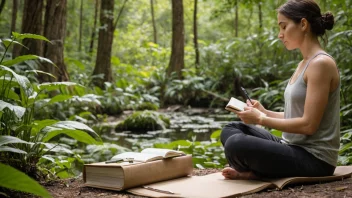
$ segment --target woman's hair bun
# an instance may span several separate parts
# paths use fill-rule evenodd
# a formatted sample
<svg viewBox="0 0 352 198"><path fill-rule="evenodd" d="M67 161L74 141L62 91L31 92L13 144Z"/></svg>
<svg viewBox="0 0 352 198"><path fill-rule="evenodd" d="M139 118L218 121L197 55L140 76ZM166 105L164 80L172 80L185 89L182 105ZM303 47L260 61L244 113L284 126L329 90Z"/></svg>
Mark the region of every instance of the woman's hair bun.
<svg viewBox="0 0 352 198"><path fill-rule="evenodd" d="M334 17L332 13L330 12L326 12L326 13L322 15L322 22L323 28L328 29L326 30L331 30L333 28L334 24L335 20L334 22Z"/></svg>

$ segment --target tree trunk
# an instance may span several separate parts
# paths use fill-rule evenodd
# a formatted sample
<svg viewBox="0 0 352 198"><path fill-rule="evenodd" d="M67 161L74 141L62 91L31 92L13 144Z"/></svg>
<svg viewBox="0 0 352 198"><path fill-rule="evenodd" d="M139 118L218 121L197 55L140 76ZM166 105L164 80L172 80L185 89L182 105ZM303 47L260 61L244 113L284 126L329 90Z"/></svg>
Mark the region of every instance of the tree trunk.
<svg viewBox="0 0 352 198"><path fill-rule="evenodd" d="M0 4L0 16L1 14L5 4L6 0L2 0Z"/></svg>
<svg viewBox="0 0 352 198"><path fill-rule="evenodd" d="M98 14L99 6L99 0L95 0L95 6L94 19L94 23L92 31L90 44L89 53L92 53L94 45L95 36L96 32L96 27Z"/></svg>
<svg viewBox="0 0 352 198"><path fill-rule="evenodd" d="M11 27L10 34L11 36L12 32L16 32L16 26L17 16L18 4L18 0L13 0L12 12Z"/></svg>
<svg viewBox="0 0 352 198"><path fill-rule="evenodd" d="M262 2L258 2L258 10L259 24L259 33L261 33L263 24L262 15L262 6L261 8Z"/></svg>
<svg viewBox="0 0 352 198"><path fill-rule="evenodd" d="M238 37L238 0L235 0L235 37Z"/></svg>
<svg viewBox="0 0 352 198"><path fill-rule="evenodd" d="M43 35L43 24L42 20L43 12L43 6L44 8L43 0L25 0L24 2L23 15L22 22L21 33L28 33L40 35ZM34 54L34 55L43 56L43 41L39 40L29 39L24 39L22 43L25 44L23 45L29 48L27 49L22 47L18 45L15 45L13 53L13 57L15 57L19 55Z"/></svg>
<svg viewBox="0 0 352 198"><path fill-rule="evenodd" d="M194 34L194 39L195 55L195 66L197 71L198 71L198 67L200 62L199 57L198 39L197 28L197 4L198 0L195 0L194 3L194 11L193 20L194 24L193 22Z"/></svg>
<svg viewBox="0 0 352 198"><path fill-rule="evenodd" d="M98 48L95 69L94 67L93 75L99 75L104 74L103 79L99 78L93 78L93 84L101 88L104 88L104 82L112 82L111 60L111 56L113 39L113 34L114 30L113 26L114 0L101 0L100 22L99 35L98 44Z"/></svg>
<svg viewBox="0 0 352 198"><path fill-rule="evenodd" d="M172 47L171 56L168 68L167 69L167 75L169 76L174 72L176 73L178 78L182 80L182 70L184 67L184 31L183 10L183 0L172 0Z"/></svg>
<svg viewBox="0 0 352 198"><path fill-rule="evenodd" d="M81 0L80 11L80 15L79 30L79 39L78 52L81 52L82 42L82 33L83 17L83 0Z"/></svg>
<svg viewBox="0 0 352 198"><path fill-rule="evenodd" d="M52 77L45 75L40 75L39 80L42 82L49 82L58 81L60 82L69 80L68 72L64 63L64 43L66 28L66 12L67 0L47 0L46 10L45 17L45 24L44 35L51 43L46 42L44 45L44 57L49 59L58 66L56 67L48 63L42 64L41 70L53 74L58 79L53 79Z"/></svg>
<svg viewBox="0 0 352 198"><path fill-rule="evenodd" d="M154 43L158 44L157 43L157 31L155 22L154 11L154 5L153 0L150 0L151 8L152 23L153 27L153 33Z"/></svg>

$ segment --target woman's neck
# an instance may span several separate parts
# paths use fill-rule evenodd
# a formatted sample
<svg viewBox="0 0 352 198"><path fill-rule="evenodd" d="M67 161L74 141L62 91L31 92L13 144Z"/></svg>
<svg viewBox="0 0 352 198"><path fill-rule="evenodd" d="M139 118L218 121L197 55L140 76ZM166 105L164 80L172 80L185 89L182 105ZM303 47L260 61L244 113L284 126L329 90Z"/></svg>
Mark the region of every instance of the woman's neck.
<svg viewBox="0 0 352 198"><path fill-rule="evenodd" d="M315 36L311 36L307 35L303 41L301 46L300 49L302 56L304 61L309 60L309 59L320 51L324 51L319 42L318 38Z"/></svg>

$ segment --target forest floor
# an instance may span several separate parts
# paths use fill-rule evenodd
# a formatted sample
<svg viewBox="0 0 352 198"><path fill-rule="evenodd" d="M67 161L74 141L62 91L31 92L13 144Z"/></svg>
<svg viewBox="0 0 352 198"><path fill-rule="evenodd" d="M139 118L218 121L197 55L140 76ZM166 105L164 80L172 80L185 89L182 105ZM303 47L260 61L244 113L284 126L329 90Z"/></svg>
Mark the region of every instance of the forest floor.
<svg viewBox="0 0 352 198"><path fill-rule="evenodd" d="M272 189L263 191L241 197L250 198L269 198L275 197L279 198L284 197L300 197L329 198L333 197L344 198L352 198L352 178L348 178L343 180L333 182L307 185L308 184L291 186L286 187L282 190L278 190ZM83 187L83 182L81 178L76 179L58 180L56 181L42 184L52 195L54 197L66 197L68 198L75 197L96 198L94 197L115 198L142 198L141 196L137 196L124 191L120 192L100 189L87 187ZM199 176L217 172L221 171L219 169L195 169L192 174Z"/></svg>

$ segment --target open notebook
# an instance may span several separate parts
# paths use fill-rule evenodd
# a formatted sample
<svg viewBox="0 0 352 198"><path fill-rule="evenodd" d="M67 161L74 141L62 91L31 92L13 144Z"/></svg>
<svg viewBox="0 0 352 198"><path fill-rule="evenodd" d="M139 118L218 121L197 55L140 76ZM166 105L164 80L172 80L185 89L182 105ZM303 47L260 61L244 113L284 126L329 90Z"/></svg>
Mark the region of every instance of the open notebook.
<svg viewBox="0 0 352 198"><path fill-rule="evenodd" d="M204 176L199 176L187 177L151 184L144 187L133 188L126 191L135 194L150 197L200 197L204 198L223 197L230 197L249 194L261 191L261 190L269 188L276 188L281 189L289 184L304 183L325 182L339 180L344 178L351 177L352 171L352 166L341 166L337 167L333 176L321 177L297 177L274 179L266 181L242 180L228 180L223 177L220 172L211 174Z"/></svg>

